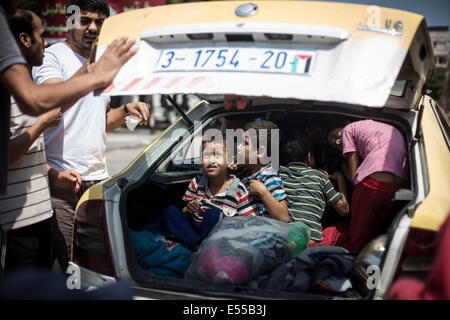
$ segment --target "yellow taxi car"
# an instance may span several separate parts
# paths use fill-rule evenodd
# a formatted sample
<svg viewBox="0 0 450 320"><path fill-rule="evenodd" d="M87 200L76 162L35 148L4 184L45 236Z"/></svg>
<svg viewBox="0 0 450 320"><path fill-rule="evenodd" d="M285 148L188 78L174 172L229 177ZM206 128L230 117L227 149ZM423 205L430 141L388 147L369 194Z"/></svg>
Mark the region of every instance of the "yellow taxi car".
<svg viewBox="0 0 450 320"><path fill-rule="evenodd" d="M300 1L208 1L155 7L119 14L106 20L100 33L98 55L117 37L127 35L138 40L139 52L123 66L111 85L100 93L106 95L194 94L203 99L166 130L133 161L118 174L86 191L77 205L73 235L72 259L68 270L79 275L82 285L96 287L121 279L131 283L139 297L166 298L198 297L203 299L214 298L370 299L384 299L394 280L406 275L424 278L431 267L436 246L436 233L450 211L450 141L449 122L436 102L424 93L434 67L433 53L424 17L417 14L388 8L352 4ZM220 128L225 121L249 121L258 118L277 122L281 130L314 128L324 133L339 120L373 119L393 125L402 132L407 143L409 176L408 185L396 193L394 210L377 237L360 253L354 263L351 275L352 288L344 293L298 292L268 291L245 286L221 285L149 273L139 265L130 240L130 229L137 229L155 221L168 204L179 204L188 183L200 171L189 148L197 135L208 128ZM248 103L241 108L224 104L224 95L246 96Z"/></svg>

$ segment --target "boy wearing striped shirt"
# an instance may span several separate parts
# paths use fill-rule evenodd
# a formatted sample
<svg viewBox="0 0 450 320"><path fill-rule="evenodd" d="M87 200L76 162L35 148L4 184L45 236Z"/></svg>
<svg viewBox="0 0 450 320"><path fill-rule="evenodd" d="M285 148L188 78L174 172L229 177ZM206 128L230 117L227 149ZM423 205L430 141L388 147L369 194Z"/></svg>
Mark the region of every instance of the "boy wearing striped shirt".
<svg viewBox="0 0 450 320"><path fill-rule="evenodd" d="M168 233L174 235L177 240L186 244L193 249L197 249L201 241L206 238L220 218L222 214L225 216L243 216L254 214L256 210L249 201L249 192L236 176L227 174L226 153L226 145L224 137L221 142L220 140L203 141L202 146L202 168L204 173L191 180L182 199L188 203L182 210L174 206L169 206L163 213L161 223L163 230Z"/></svg>
<svg viewBox="0 0 450 320"><path fill-rule="evenodd" d="M347 202L345 178L341 172L336 172L330 177L318 170L313 169L315 162L310 141L304 134L297 134L294 136L288 137L282 149L282 154L286 159L282 162L288 164L280 167L280 175L285 186L286 196L290 216L295 221L301 221L308 225L311 230L310 245L338 245L337 238L326 238L322 233L321 219L327 205L332 206L340 216L346 216L349 212L349 207ZM340 192L336 191L329 178L336 180Z"/></svg>
<svg viewBox="0 0 450 320"><path fill-rule="evenodd" d="M285 222L290 221L287 205L285 200L286 196L284 190L282 181L278 175L277 171L273 168L271 163L266 165L262 164L262 158L272 153L271 147L272 143L272 130L278 130L277 125L271 121L261 120L249 122L244 128L244 144L239 147L239 152L241 152L245 160L245 164L241 164L239 170L247 173L240 177L249 191L251 197L250 201L257 210L256 214L262 216L270 217ZM261 141L264 134L267 137L265 146ZM251 155L256 155L255 159L251 159ZM242 171L243 167L247 170Z"/></svg>

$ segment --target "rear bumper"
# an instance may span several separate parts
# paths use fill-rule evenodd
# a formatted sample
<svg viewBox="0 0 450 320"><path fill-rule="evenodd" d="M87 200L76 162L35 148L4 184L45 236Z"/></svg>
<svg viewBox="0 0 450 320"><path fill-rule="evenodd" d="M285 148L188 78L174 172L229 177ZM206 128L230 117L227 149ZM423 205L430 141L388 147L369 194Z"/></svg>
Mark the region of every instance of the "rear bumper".
<svg viewBox="0 0 450 320"><path fill-rule="evenodd" d="M116 278L98 273L82 267L73 262L69 262L69 269L70 277L74 280L72 289L78 289L86 292L99 289L100 288L107 285L114 284L117 282ZM130 286L133 291L133 299L138 300L172 299L182 300L187 299L193 300L198 299L205 299L206 297L193 294L180 293L169 291L136 287Z"/></svg>
<svg viewBox="0 0 450 320"><path fill-rule="evenodd" d="M69 269L71 274L70 277L74 280L79 282L79 285L76 285L77 282L74 283L74 288L87 291L96 289L106 285L117 283L115 278L98 273L79 266L75 263L70 261L69 264L68 271Z"/></svg>

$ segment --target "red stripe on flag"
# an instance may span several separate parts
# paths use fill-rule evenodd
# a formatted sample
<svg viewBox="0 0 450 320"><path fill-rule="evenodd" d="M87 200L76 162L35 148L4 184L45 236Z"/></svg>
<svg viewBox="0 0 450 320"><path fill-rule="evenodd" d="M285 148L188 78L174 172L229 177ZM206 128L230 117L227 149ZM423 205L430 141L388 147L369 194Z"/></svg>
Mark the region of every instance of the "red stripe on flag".
<svg viewBox="0 0 450 320"><path fill-rule="evenodd" d="M128 84L127 86L122 89L122 91L127 91L129 90L142 80L142 78L137 78L135 79Z"/></svg>
<svg viewBox="0 0 450 320"><path fill-rule="evenodd" d="M148 89L155 85L157 83L162 79L161 77L157 77L153 79L147 84L147 85L142 88L144 90Z"/></svg>
<svg viewBox="0 0 450 320"><path fill-rule="evenodd" d="M167 85L162 88L166 89L170 88L176 84L183 79L181 78L183 77L179 77L172 79Z"/></svg>
<svg viewBox="0 0 450 320"><path fill-rule="evenodd" d="M205 77L195 77L187 86L188 88L192 87L205 80Z"/></svg>
<svg viewBox="0 0 450 320"><path fill-rule="evenodd" d="M313 56L309 55L297 55L299 58L303 60L303 59L307 59Z"/></svg>

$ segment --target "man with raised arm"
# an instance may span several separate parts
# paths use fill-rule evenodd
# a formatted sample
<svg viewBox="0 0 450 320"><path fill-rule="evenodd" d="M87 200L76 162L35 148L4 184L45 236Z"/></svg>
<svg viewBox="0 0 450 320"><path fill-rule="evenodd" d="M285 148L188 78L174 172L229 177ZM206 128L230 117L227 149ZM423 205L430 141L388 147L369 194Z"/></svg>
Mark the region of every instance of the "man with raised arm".
<svg viewBox="0 0 450 320"><path fill-rule="evenodd" d="M112 130L123 124L128 113L141 118L140 124L146 124L149 114L147 105L141 102L131 103L113 109L109 107L110 97L96 96L91 92L72 104L61 108L63 113L61 122L56 126L45 131L44 136L52 202L58 225L54 236L56 244L60 249L57 254L59 263L64 272L67 268L70 255L75 209L78 202L84 192L93 185L109 177L106 165L106 131ZM79 28L71 28L65 41L54 44L45 50L44 62L42 66L33 69L33 76L37 84L56 84L67 80L77 74L85 72L86 62L92 59L95 45L103 22L109 15L109 8L105 0L68 0L67 8L79 7ZM60 173L70 169L77 181L76 189L66 185L67 180L62 179ZM68 9L67 19L73 18Z"/></svg>
<svg viewBox="0 0 450 320"><path fill-rule="evenodd" d="M6 194L7 174L9 159L9 131L10 109L10 94L14 97L21 111L30 115L37 115L55 108L69 106L73 104L81 97L94 90L106 87L112 80L122 65L136 53L136 49L131 49L135 41L127 41L127 38L116 39L107 49L101 59L84 73L65 82L40 86L34 83L27 68L25 60L22 56L13 36L9 30L6 15L14 14L17 8L17 0L7 0L0 3L0 41L2 45L0 49L0 194Z"/></svg>

